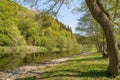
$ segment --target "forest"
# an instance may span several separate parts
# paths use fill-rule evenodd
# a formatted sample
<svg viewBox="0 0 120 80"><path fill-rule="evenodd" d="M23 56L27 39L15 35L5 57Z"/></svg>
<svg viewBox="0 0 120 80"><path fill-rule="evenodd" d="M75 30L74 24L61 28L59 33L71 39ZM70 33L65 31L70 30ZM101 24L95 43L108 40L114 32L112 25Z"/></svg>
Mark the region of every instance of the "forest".
<svg viewBox="0 0 120 80"><path fill-rule="evenodd" d="M68 4L72 5L73 0L45 0L47 7L44 11L39 9L39 5L41 0L0 0L0 80L57 80L107 80L115 78L119 80L120 78L119 74L120 70L120 59L119 55L120 49L120 24L119 20L120 15L119 0L105 0L107 1L101 0L85 0L77 1L80 5L73 10L74 14L80 15L76 20L78 21L76 28L77 33L73 33L72 26L66 25L57 18L57 16L62 6L67 6ZM24 6L26 5L30 8ZM31 8L35 7L36 9Z"/></svg>

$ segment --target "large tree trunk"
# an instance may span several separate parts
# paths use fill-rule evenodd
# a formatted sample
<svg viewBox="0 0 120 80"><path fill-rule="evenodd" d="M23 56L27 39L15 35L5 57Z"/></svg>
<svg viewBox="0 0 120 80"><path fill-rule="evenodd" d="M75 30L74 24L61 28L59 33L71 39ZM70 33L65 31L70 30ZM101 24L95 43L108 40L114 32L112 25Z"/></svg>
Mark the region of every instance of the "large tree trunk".
<svg viewBox="0 0 120 80"><path fill-rule="evenodd" d="M110 76L115 77L117 74L118 76L119 68L119 56L118 47L115 39L115 35L114 28L113 30L114 25L109 15L104 9L102 5L100 4L100 0L85 0L88 7L92 15L101 26L104 32L106 38L107 46L107 50L109 57L109 64L107 72Z"/></svg>

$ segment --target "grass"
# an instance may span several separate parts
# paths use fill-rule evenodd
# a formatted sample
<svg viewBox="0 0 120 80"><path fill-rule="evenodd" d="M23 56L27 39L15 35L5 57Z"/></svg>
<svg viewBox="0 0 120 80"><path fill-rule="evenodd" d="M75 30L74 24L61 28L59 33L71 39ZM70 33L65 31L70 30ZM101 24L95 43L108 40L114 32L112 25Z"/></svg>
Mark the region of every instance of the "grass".
<svg viewBox="0 0 120 80"><path fill-rule="evenodd" d="M106 59L102 58L100 54L99 53L95 53L95 54L84 56L79 56L75 57L72 59L62 63L56 66L49 66L44 69L47 72L45 72L38 77L31 77L23 79L21 80L120 80L120 79L119 75L118 78L114 79L109 79L111 78L106 77L106 71L108 64L108 59Z"/></svg>

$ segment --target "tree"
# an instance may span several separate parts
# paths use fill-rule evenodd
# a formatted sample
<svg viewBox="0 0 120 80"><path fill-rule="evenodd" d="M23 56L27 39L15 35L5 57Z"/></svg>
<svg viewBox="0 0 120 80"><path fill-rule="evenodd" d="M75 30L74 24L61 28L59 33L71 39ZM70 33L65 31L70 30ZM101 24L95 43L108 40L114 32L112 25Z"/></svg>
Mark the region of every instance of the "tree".
<svg viewBox="0 0 120 80"><path fill-rule="evenodd" d="M116 42L114 29L113 26L114 28L114 23L113 23L111 18L107 11L105 10L103 6L100 2L99 0L85 0L88 7L91 13L91 14L94 18L101 26L104 32L106 38L107 44L107 50L109 54L109 65L107 71L108 74L113 77L117 77L115 76L118 75L119 71L119 65L120 67L119 60L119 54L118 47Z"/></svg>
<svg viewBox="0 0 120 80"><path fill-rule="evenodd" d="M106 43L104 34L101 27L100 26L97 22L98 21L95 21L89 11L89 9L88 9L86 4L84 3L86 2L82 2L81 6L75 9L76 12L79 13L83 13L82 17L81 15L80 18L78 20L78 27L77 25L76 29L79 33L80 34L85 35L87 37L88 35L89 39L87 45L91 45L89 46L94 45L95 45L95 46L97 50L97 51L102 53L103 57L108 58L107 52L106 49ZM90 44L91 43L93 44Z"/></svg>

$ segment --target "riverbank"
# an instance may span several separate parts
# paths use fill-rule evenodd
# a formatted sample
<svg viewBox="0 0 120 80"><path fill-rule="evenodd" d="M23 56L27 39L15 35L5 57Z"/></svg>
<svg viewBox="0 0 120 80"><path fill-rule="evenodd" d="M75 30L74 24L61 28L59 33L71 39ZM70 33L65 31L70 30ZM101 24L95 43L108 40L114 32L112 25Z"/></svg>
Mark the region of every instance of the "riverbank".
<svg viewBox="0 0 120 80"><path fill-rule="evenodd" d="M54 66L59 64L65 61L67 61L71 59L76 56L82 56L92 54L90 52L86 52L81 54L80 54L69 57L64 57L56 59L51 60L44 62L40 63L42 62L33 65L29 65L18 67L20 68L10 70L0 71L0 80L15 80L15 79L27 76L39 76L37 75L41 74L45 72L44 69L45 68L48 66Z"/></svg>

